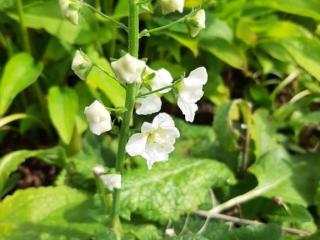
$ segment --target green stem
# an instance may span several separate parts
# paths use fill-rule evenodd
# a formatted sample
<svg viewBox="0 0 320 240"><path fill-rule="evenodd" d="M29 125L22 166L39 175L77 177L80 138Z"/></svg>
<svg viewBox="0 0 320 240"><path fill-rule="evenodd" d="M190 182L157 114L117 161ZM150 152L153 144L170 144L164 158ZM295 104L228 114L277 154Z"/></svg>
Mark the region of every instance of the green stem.
<svg viewBox="0 0 320 240"><path fill-rule="evenodd" d="M142 98L158 92L160 92L167 89L171 89L174 88L175 84L176 85L183 80L183 79L183 78L176 81L171 85L160 88L149 92L137 95L136 98Z"/></svg>
<svg viewBox="0 0 320 240"><path fill-rule="evenodd" d="M120 28L125 29L123 30L128 31L128 29L125 25L120 22L119 22L111 17L105 14L98 10L94 7L87 3L83 2L82 3L83 5L89 9L103 17L116 25Z"/></svg>
<svg viewBox="0 0 320 240"><path fill-rule="evenodd" d="M152 33L164 30L169 28L181 22L185 21L185 20L189 15L189 14L175 21L163 26L151 29L147 30L149 29L147 29L144 30L140 33L139 38L145 37L143 36L148 36Z"/></svg>
<svg viewBox="0 0 320 240"><path fill-rule="evenodd" d="M116 164L116 171L123 176L124 162L126 156L125 147L128 140L130 123L132 118L133 113L134 103L136 92L137 84L128 84L126 92L126 100L125 107L127 110L124 114L123 120L121 126L120 133L120 137L118 149L118 158ZM129 46L128 50L131 55L138 58L139 40L139 10L135 0L129 0L129 26L128 30ZM114 229L119 219L120 197L121 189L115 189L113 196L113 202L111 218L111 222Z"/></svg>
<svg viewBox="0 0 320 240"><path fill-rule="evenodd" d="M16 8L17 10L20 23L20 28L23 41L23 47L25 51L31 54L32 54L32 50L31 46L30 39L28 32L28 30L25 25L24 18L23 5L22 0L16 0ZM37 98L40 104L43 111L44 113L45 104L43 100L42 92L40 86L38 82L36 82L36 83L32 85L32 90L34 94ZM22 95L24 94L23 92Z"/></svg>
<svg viewBox="0 0 320 240"><path fill-rule="evenodd" d="M23 7L22 0L16 0L16 7L20 23L20 28L22 36L23 44L25 52L26 51L30 53L31 53L31 47L29 38L28 31L25 25L24 18Z"/></svg>

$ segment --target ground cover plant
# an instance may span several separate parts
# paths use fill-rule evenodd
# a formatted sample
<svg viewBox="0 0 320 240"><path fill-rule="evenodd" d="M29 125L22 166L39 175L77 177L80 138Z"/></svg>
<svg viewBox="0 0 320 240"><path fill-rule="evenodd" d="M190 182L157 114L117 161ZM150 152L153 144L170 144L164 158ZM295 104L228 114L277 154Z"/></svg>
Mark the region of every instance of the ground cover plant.
<svg viewBox="0 0 320 240"><path fill-rule="evenodd" d="M320 185L320 2L316 0L124 0L0 0L0 240L33 239L45 240L58 239L100 240L107 239L213 239L248 240L252 239L283 240L319 239Z"/></svg>

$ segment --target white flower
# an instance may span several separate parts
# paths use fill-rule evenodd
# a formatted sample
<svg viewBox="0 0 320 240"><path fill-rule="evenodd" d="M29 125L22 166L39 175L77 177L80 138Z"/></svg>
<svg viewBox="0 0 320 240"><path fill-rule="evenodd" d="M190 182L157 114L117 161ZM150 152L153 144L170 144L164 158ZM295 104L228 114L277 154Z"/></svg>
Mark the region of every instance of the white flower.
<svg viewBox="0 0 320 240"><path fill-rule="evenodd" d="M137 82L137 83L141 82L141 76L146 66L145 62L134 57L127 53L127 54L122 57L116 61L112 62L111 65L116 75L118 80L123 83L133 83Z"/></svg>
<svg viewBox="0 0 320 240"><path fill-rule="evenodd" d="M87 77L93 65L91 61L87 55L80 50L77 50L74 56L72 64L72 69L74 72L80 79L85 80L86 80Z"/></svg>
<svg viewBox="0 0 320 240"><path fill-rule="evenodd" d="M130 138L126 146L127 153L131 156L142 156L147 162L147 166L149 170L150 170L155 162L160 162L167 161L170 153L174 150L174 145L176 140L180 135L178 129L175 127L173 119L166 113L159 113L154 119L152 123L144 122L141 128L141 133L133 134Z"/></svg>
<svg viewBox="0 0 320 240"><path fill-rule="evenodd" d="M121 175L119 174L103 174L105 175L100 175L100 178L103 184L111 191L113 191L115 189L121 189Z"/></svg>
<svg viewBox="0 0 320 240"><path fill-rule="evenodd" d="M89 125L91 132L97 135L99 135L112 129L111 121L111 117L109 111L105 109L104 105L99 102L100 101L95 100L90 106L86 107L84 112L89 123Z"/></svg>
<svg viewBox="0 0 320 240"><path fill-rule="evenodd" d="M201 9L197 11L189 17L188 17L186 21L190 34L192 37L196 37L203 28L204 30L206 26L205 25L206 15L204 10L202 9Z"/></svg>
<svg viewBox="0 0 320 240"><path fill-rule="evenodd" d="M181 13L183 12L184 4L184 0L160 0L160 4L162 9L162 13L165 14L171 13L172 12L177 11Z"/></svg>
<svg viewBox="0 0 320 240"><path fill-rule="evenodd" d="M79 22L79 13L80 7L77 1L71 0L59 0L59 3L61 11L64 17L69 20L72 24L77 25Z"/></svg>
<svg viewBox="0 0 320 240"><path fill-rule="evenodd" d="M169 237L175 237L176 236L175 229L173 228L167 228L165 231L165 235Z"/></svg>
<svg viewBox="0 0 320 240"><path fill-rule="evenodd" d="M105 170L103 166L102 165L98 165L96 166L92 169L92 170L94 174L98 176L105 173Z"/></svg>
<svg viewBox="0 0 320 240"><path fill-rule="evenodd" d="M204 93L202 89L203 87L207 82L208 77L206 69L204 67L200 67L192 71L188 77L183 79L181 83L178 86L178 91L179 91L177 103L182 112L185 116L185 120L189 122L193 122L194 121L195 113L198 109L196 102L200 100Z"/></svg>
<svg viewBox="0 0 320 240"><path fill-rule="evenodd" d="M161 109L162 104L161 99L161 94L167 93L172 89L168 88L143 98L140 98L135 101L137 102L136 113L139 115L147 115L155 113L160 111ZM147 69L148 75L154 73L155 75L153 79L152 78L150 82L151 90L153 91L169 86L172 84L173 79L171 75L167 70L162 68L162 69L155 71L147 67ZM142 89L142 93L145 93L149 91L146 89Z"/></svg>

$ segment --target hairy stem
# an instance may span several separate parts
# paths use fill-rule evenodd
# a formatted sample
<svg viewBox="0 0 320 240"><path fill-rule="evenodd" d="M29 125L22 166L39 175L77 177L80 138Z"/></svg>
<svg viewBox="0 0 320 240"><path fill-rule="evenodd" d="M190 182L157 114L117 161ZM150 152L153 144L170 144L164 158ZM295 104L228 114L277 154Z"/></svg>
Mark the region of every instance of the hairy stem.
<svg viewBox="0 0 320 240"><path fill-rule="evenodd" d="M127 110L124 114L122 124L121 123L120 135L118 151L118 156L116 164L116 171L122 175L123 175L124 161L126 156L125 149L126 144L128 140L129 131L130 123L132 119L136 89L137 88L136 84L128 84L126 92L126 98L125 107ZM139 40L139 10L135 0L129 0L129 16L128 33L129 43L128 52L134 57L138 58ZM114 228L119 218L120 198L121 189L115 189L113 196L113 202L111 218L111 222Z"/></svg>

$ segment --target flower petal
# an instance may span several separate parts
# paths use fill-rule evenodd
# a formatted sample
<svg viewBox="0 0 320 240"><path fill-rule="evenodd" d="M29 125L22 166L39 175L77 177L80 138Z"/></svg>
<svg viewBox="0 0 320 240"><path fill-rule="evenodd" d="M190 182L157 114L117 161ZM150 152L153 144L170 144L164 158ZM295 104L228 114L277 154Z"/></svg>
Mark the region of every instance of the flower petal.
<svg viewBox="0 0 320 240"><path fill-rule="evenodd" d="M204 85L207 83L208 77L207 71L205 67L199 67L191 72L188 77L183 80L184 85L185 85L188 87L199 87Z"/></svg>
<svg viewBox="0 0 320 240"><path fill-rule="evenodd" d="M155 77L151 82L151 86L153 91L156 90L166 87L171 85L173 81L173 79L170 73L170 72L163 68L155 72L156 76ZM164 90L163 90L158 93L166 93L170 91L171 89L169 88Z"/></svg>
<svg viewBox="0 0 320 240"><path fill-rule="evenodd" d="M147 144L148 134L138 133L137 134L133 134L130 138L126 146L126 152L131 156L135 156L142 155L145 150L146 142Z"/></svg>
<svg viewBox="0 0 320 240"><path fill-rule="evenodd" d="M152 95L150 95L145 98L138 99L137 102L138 103L141 105L137 107L136 112L139 115L147 115L155 113L160 111L161 109L162 104L161 99L160 97L154 94Z"/></svg>
<svg viewBox="0 0 320 240"><path fill-rule="evenodd" d="M153 120L152 124L154 128L165 127L175 127L174 122L170 115L165 113L161 113L157 115Z"/></svg>
<svg viewBox="0 0 320 240"><path fill-rule="evenodd" d="M183 99L179 98L178 99L177 103L182 112L185 116L185 120L189 122L193 122L194 121L195 113L198 109L198 107L195 103L191 103L183 101Z"/></svg>

